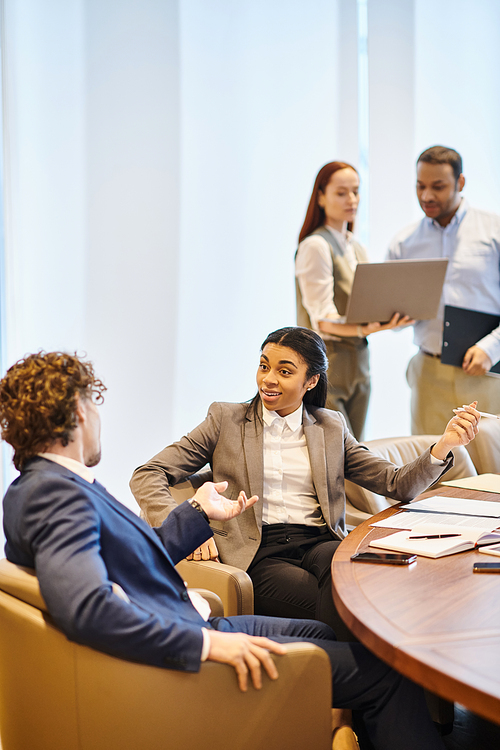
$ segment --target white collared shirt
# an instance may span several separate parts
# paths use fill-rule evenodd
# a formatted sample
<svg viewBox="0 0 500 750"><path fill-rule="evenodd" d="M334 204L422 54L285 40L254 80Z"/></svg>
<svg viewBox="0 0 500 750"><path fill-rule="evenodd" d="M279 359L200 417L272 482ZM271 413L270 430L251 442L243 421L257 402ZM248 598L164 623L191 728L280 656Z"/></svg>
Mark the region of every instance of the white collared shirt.
<svg viewBox="0 0 500 750"><path fill-rule="evenodd" d="M94 483L95 477L88 467L76 460L63 455L49 452L37 454L41 457L59 464L82 478L90 483Z"/></svg>
<svg viewBox="0 0 500 750"><path fill-rule="evenodd" d="M269 411L263 405L263 465L264 469L263 486L263 505L262 518L263 524L290 523L317 526L325 524L317 498L313 482L308 449L302 423L303 409L302 404L296 411L282 418L274 411Z"/></svg>

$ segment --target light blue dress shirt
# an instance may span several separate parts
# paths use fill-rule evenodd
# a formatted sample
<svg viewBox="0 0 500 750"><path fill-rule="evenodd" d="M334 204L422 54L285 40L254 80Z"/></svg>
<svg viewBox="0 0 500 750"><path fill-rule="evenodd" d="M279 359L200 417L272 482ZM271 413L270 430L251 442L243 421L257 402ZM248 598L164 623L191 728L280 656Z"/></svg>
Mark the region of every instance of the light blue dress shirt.
<svg viewBox="0 0 500 750"><path fill-rule="evenodd" d="M455 215L446 227L427 217L399 232L391 242L388 254L388 259L449 258L448 265L437 317L433 320L419 321L414 325L414 340L416 345L433 354L441 354L444 311L444 305L450 305L500 315L500 216L469 207L464 198ZM500 326L476 343L488 354L493 363L500 361Z"/></svg>

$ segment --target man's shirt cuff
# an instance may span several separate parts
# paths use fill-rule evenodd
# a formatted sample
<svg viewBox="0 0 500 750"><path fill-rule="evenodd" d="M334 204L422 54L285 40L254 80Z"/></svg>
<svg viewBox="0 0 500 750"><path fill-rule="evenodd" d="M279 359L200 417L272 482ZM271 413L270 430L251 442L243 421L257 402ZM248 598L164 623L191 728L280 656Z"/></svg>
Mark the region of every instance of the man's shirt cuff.
<svg viewBox="0 0 500 750"><path fill-rule="evenodd" d="M207 660L210 650L211 643L209 630L206 628L202 628L203 639L203 643L201 655L201 662L205 662Z"/></svg>

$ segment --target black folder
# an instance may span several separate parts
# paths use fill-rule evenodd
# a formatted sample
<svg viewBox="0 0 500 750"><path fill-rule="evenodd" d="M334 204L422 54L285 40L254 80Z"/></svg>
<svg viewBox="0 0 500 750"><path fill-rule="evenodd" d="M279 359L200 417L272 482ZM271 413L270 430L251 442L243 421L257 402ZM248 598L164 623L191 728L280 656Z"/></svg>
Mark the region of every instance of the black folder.
<svg viewBox="0 0 500 750"><path fill-rule="evenodd" d="M446 305L444 312L444 324L441 363L461 367L466 351L493 330L500 324L500 316L468 309ZM490 372L500 374L500 361L493 365Z"/></svg>

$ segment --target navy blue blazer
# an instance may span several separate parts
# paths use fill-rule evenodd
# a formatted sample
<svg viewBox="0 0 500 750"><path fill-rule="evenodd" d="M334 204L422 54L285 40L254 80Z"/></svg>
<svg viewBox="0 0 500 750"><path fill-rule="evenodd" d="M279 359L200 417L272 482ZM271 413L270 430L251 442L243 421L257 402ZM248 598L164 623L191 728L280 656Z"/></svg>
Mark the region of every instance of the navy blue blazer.
<svg viewBox="0 0 500 750"><path fill-rule="evenodd" d="M99 482L91 484L57 463L38 457L29 461L22 473L11 485L4 498L4 527L6 539L5 555L12 563L35 568L42 593L52 618L69 639L122 658L180 670L198 671L203 641L202 627L207 625L190 602L185 586L174 565L211 536L211 529L199 512L186 502L171 513L161 527L153 530L141 519L111 496ZM129 597L130 603L114 593L112 583L117 582Z"/></svg>

